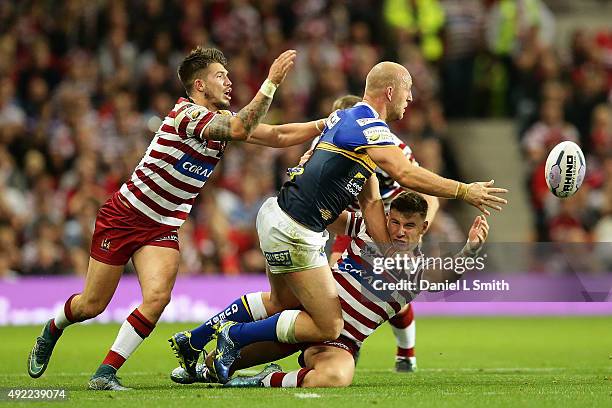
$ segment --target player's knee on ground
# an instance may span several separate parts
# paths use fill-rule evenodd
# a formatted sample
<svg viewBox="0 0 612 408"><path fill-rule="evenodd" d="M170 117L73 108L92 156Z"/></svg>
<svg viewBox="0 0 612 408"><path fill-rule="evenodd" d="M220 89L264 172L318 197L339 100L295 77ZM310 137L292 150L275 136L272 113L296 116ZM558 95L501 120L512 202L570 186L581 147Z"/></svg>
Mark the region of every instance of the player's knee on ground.
<svg viewBox="0 0 612 408"><path fill-rule="evenodd" d="M344 326L344 322L342 318L338 316L338 318L327 319L323 322L316 322L319 330L320 340L318 341L331 341L335 340L339 337Z"/></svg>
<svg viewBox="0 0 612 408"><path fill-rule="evenodd" d="M343 370L339 368L326 368L324 369L316 369L310 372L303 382L303 387L346 387L352 384L353 374L347 371L349 370Z"/></svg>

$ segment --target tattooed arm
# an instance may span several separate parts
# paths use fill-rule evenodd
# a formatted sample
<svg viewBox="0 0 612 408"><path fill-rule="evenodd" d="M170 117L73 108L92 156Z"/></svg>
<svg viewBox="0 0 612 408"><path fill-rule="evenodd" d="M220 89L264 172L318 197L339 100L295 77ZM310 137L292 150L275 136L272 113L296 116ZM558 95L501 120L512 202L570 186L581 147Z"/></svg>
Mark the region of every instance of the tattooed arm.
<svg viewBox="0 0 612 408"><path fill-rule="evenodd" d="M242 141L246 140L265 115L269 108L273 98L264 95L259 91L251 102L239 111L236 116L226 115L215 115L211 122L205 129L202 138L223 141L237 140Z"/></svg>
<svg viewBox="0 0 612 408"><path fill-rule="evenodd" d="M221 115L217 115L206 128L203 133L202 137L208 139L225 141L234 140L247 140L252 133L266 114L272 101L273 94L276 88L284 79L288 71L293 65L296 55L295 50L289 50L281 54L270 67L270 71L267 79L262 86L251 102L239 111L235 116Z"/></svg>

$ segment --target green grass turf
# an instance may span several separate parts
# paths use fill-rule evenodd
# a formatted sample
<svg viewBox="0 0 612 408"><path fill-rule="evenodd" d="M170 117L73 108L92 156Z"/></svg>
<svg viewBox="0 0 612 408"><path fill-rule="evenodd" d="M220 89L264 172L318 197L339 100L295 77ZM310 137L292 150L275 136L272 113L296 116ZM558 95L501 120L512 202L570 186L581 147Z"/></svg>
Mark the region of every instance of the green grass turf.
<svg viewBox="0 0 612 408"><path fill-rule="evenodd" d="M343 389L228 389L207 388L201 385L179 386L168 380L169 371L177 365L166 341L169 335L192 325L161 324L120 371L124 384L137 390L123 393L85 391L87 380L102 359L116 334L119 325L80 325L68 329L55 351L48 371L38 380L30 379L26 372L26 358L40 327L0 327L0 387L26 387L65 388L69 390L69 401L34 405L89 407L111 404L126 407L172 406L183 407L205 406L236 407L295 407L304 406L327 407L392 406L414 407L423 406L475 407L520 406L552 407L583 406L612 406L612 322L610 318L421 318L417 318L417 351L419 371L413 374L397 374L392 371L394 344L390 328L385 324L364 346L353 386ZM280 363L288 370L297 367L294 357ZM34 406L30 401L22 406Z"/></svg>

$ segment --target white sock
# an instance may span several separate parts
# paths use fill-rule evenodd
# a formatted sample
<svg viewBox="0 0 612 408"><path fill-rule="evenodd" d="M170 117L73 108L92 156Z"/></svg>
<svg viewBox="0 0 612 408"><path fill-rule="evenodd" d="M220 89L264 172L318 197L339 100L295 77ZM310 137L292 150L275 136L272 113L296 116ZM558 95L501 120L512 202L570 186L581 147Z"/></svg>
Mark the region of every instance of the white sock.
<svg viewBox="0 0 612 408"><path fill-rule="evenodd" d="M116 338L115 341L111 347L111 350L119 354L126 359L131 355L144 340L135 330L133 326L126 320L122 325Z"/></svg>
<svg viewBox="0 0 612 408"><path fill-rule="evenodd" d="M65 316L64 307L61 307L54 319L54 323L57 328L61 330L65 329L67 327L72 324Z"/></svg>
<svg viewBox="0 0 612 408"><path fill-rule="evenodd" d="M264 303L262 297L262 292L256 292L254 293L250 293L245 295L246 300L252 315L253 320L256 321L265 319L269 317L265 308Z"/></svg>
<svg viewBox="0 0 612 408"><path fill-rule="evenodd" d="M405 349L410 349L415 347L416 339L416 323L417 322L413 321L408 327L404 328L398 328L391 325L392 330L395 336L398 347Z"/></svg>
<svg viewBox="0 0 612 408"><path fill-rule="evenodd" d="M53 322L58 329L63 330L67 327L76 322L68 320L68 318L66 315L66 309L70 308L70 304L72 303L72 299L77 295L71 295L68 299L64 305L58 310ZM71 314L69 310L68 313Z"/></svg>

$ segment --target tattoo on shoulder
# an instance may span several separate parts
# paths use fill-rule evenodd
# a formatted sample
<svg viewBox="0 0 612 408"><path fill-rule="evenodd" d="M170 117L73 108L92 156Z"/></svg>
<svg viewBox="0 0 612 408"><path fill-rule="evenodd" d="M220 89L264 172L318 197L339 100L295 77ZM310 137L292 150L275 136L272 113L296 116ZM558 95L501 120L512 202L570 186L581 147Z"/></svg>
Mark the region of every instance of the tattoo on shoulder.
<svg viewBox="0 0 612 408"><path fill-rule="evenodd" d="M208 139L220 141L228 141L232 140L230 122L231 116L227 115L217 115L208 126Z"/></svg>

